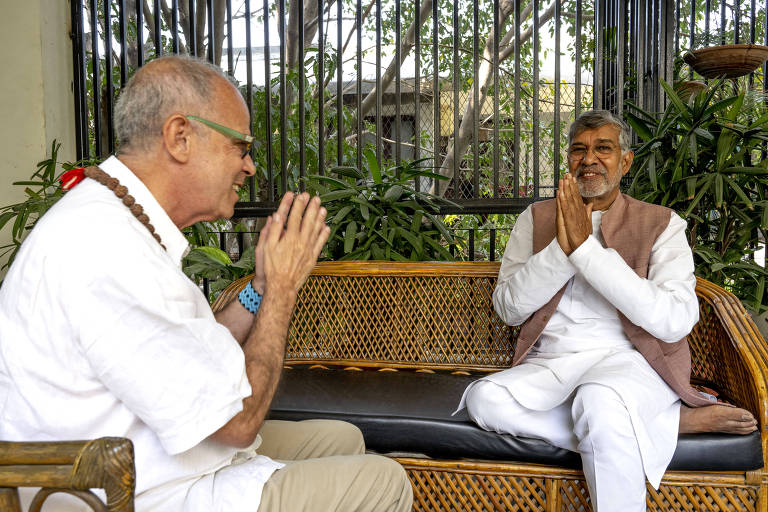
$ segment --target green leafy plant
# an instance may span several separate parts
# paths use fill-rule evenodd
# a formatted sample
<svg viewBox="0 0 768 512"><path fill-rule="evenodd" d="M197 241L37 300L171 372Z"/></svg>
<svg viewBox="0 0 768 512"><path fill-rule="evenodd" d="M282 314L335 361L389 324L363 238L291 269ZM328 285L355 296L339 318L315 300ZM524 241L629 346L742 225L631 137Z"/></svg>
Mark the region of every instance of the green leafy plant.
<svg viewBox="0 0 768 512"><path fill-rule="evenodd" d="M446 247L455 243L454 237L437 216L441 204L454 204L449 201L415 189L413 185L418 178L447 179L439 175L419 167L423 160L411 162L382 171L372 151L365 150L368 173L352 167L337 167L330 171L338 177L314 175L308 176L308 190L319 194L328 212L327 221L331 228L329 240L325 250L325 257L334 260L391 260L404 261L435 260L454 260Z"/></svg>
<svg viewBox="0 0 768 512"><path fill-rule="evenodd" d="M61 144L55 140L51 144L50 157L38 163L36 170L31 176L29 180L13 182L13 186L24 186L25 199L18 203L0 207L0 229L12 222L11 234L12 238L10 243L0 247L0 270L10 267L25 237L38 221L65 193L61 188L58 180L62 173L74 168L92 165L92 160L85 160L74 163L58 163L58 154Z"/></svg>
<svg viewBox="0 0 768 512"><path fill-rule="evenodd" d="M210 279L209 287L210 299L214 298L230 284L234 281L254 271L254 252L251 248L245 249L237 262L233 262L227 253L216 247L210 246L200 246L192 249L185 258L183 264L183 270L186 275L197 282L202 279Z"/></svg>
<svg viewBox="0 0 768 512"><path fill-rule="evenodd" d="M628 193L639 199L673 208L688 221L688 239L694 254L697 275L729 289L757 312L768 311L768 298L765 293L766 269L753 260L758 240L765 241L768 228L768 201L765 194L768 181L768 163L764 156L768 135L768 111L763 97L752 92L733 94L731 84L719 79L696 95L684 100L666 82L662 85L669 99L668 108L658 116L632 105L625 117L643 141L637 147L632 170L633 180Z"/></svg>

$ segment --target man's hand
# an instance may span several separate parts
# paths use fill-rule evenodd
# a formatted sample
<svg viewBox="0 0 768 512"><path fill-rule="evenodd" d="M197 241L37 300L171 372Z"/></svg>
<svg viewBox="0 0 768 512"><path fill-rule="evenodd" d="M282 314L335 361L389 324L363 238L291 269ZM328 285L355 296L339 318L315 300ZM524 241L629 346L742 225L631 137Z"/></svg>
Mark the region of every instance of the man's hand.
<svg viewBox="0 0 768 512"><path fill-rule="evenodd" d="M592 232L592 223L591 218L592 204L585 205L581 197L575 180L569 172L560 180L557 195L557 240L564 253L568 256L583 243Z"/></svg>
<svg viewBox="0 0 768 512"><path fill-rule="evenodd" d="M256 248L256 268L254 280L254 287L263 285L263 301L256 317L248 313L248 329L243 346L247 376L253 392L251 396L243 400L243 410L231 419L211 436L214 441L227 445L241 448L249 446L254 440L266 415L280 377L290 319L298 292L316 263L317 258L330 233L330 229L324 224L326 213L318 197L312 198L305 192L296 196L289 192L283 197L277 211L267 222ZM234 306L240 308L240 318L245 310L240 306Z"/></svg>
<svg viewBox="0 0 768 512"><path fill-rule="evenodd" d="M256 257L263 261L263 269L265 292L288 293L295 296L316 264L317 258L330 233L330 229L325 224L326 209L322 208L319 197L310 198L309 194L303 193L295 197L289 192L283 197L277 211L272 217L262 233L263 244L260 255L258 245Z"/></svg>

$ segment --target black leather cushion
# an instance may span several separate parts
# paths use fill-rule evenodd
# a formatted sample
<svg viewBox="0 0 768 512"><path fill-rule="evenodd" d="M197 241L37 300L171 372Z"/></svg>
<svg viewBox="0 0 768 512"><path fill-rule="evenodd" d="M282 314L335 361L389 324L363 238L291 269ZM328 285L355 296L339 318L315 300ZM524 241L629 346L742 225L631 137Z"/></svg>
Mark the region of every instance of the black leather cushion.
<svg viewBox="0 0 768 512"><path fill-rule="evenodd" d="M464 410L451 417L464 390L476 377L445 374L415 373L410 371L388 372L331 370L295 368L285 371L271 408L270 418L288 420L319 418L344 420L353 423L362 430L368 448L380 452L415 452L442 459L468 458L528 462L574 468L582 466L578 454L555 447L541 440L497 434L480 429L469 418ZM669 470L750 470L762 467L762 455L759 432L744 436L717 434L681 435Z"/></svg>

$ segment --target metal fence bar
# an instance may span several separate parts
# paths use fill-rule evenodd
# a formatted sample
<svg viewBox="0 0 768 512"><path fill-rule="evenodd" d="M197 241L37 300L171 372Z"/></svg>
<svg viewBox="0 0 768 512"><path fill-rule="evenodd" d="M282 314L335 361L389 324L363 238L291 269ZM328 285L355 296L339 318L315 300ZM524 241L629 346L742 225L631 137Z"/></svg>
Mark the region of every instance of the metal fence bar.
<svg viewBox="0 0 768 512"><path fill-rule="evenodd" d="M489 252L489 261L496 261L495 252L496 254L496 229L492 228L490 229ZM536 7L535 10L539 10Z"/></svg>
<svg viewBox="0 0 768 512"><path fill-rule="evenodd" d="M213 0L206 0L206 7L208 31L207 39L208 41L208 47L207 58L209 62L213 63L215 60L215 28L214 23Z"/></svg>
<svg viewBox="0 0 768 512"><path fill-rule="evenodd" d="M540 171L539 167L540 163L539 159L540 143L540 114L539 110L540 78L539 61L536 57L533 64L533 80L532 121L533 131L532 135L533 139L533 197L537 198L540 197ZM539 16L539 4L538 0L533 0L533 55L539 55L540 51L540 42L539 33L540 29ZM492 241L496 231L492 229ZM493 261L493 250L491 250L491 261ZM580 71L576 67L576 76ZM526 188L526 197L529 195Z"/></svg>
<svg viewBox="0 0 768 512"><path fill-rule="evenodd" d="M605 81L604 46L603 37L596 37L595 41L594 60L595 69L594 74L593 103L595 108L600 109L604 108L605 104ZM595 26L606 26L605 11L605 0L595 0ZM559 27L556 36L559 43ZM555 52L559 55L559 50Z"/></svg>
<svg viewBox="0 0 768 512"><path fill-rule="evenodd" d="M575 49L575 77L574 75L575 86L574 113L577 118L580 115L581 109L581 73L582 61L581 57L582 49L582 27L583 13L582 2L578 1L576 3L575 18L575 39L574 43Z"/></svg>
<svg viewBox="0 0 768 512"><path fill-rule="evenodd" d="M75 106L74 110L75 118L76 155L78 160L83 159L89 152L89 145L87 125L88 121L88 112L86 102L87 91L86 68L86 52L84 42L84 26L82 0L72 0L71 9L72 37L73 67L73 89L75 101Z"/></svg>
<svg viewBox="0 0 768 512"><path fill-rule="evenodd" d="M160 11L160 0L154 0L153 6L154 26L155 39L154 43L155 49L155 58L161 57L163 53L161 31L161 17L162 15ZM104 5L106 6L111 2L104 2Z"/></svg>
<svg viewBox="0 0 768 512"><path fill-rule="evenodd" d="M324 64L325 58L325 44L323 24L324 0L317 0L318 18L317 16L318 32L318 56L317 54L318 71L316 79L316 84L318 100L318 151L317 174L324 174L325 162L325 120L324 113L325 91L325 68Z"/></svg>
<svg viewBox="0 0 768 512"><path fill-rule="evenodd" d="M104 19L105 17L104 30L105 53L104 57L105 63L105 84L106 92L104 100L105 104L105 108L107 143L107 152L110 154L114 153L114 145L115 139L113 119L113 111L114 89L112 66L112 57L113 49L112 45L111 2L104 2ZM100 61L96 60L96 65L100 65ZM95 87L100 86L96 82Z"/></svg>
<svg viewBox="0 0 768 512"><path fill-rule="evenodd" d="M725 44L726 40L726 34L725 36L726 26L726 18L725 16L726 2L721 0L720 5L720 37L721 39L720 44Z"/></svg>
<svg viewBox="0 0 768 512"><path fill-rule="evenodd" d="M306 76L306 72L304 62L304 54L305 48L304 39L305 35L304 26L304 3L302 2L297 9L298 17L298 54L297 58L298 74L298 116L299 134L302 139L306 136L305 82ZM304 191L305 184L304 179L306 171L306 154L305 145L302 140L299 145L299 185L300 191Z"/></svg>
<svg viewBox="0 0 768 512"><path fill-rule="evenodd" d="M341 52L342 44L342 5L341 1L337 0L337 46L338 50L337 63L337 86L336 99L337 121L337 165L343 165L343 86L342 82L343 78L343 60ZM362 28L358 25L358 31Z"/></svg>
<svg viewBox="0 0 768 512"><path fill-rule="evenodd" d="M468 257L469 261L475 261L475 229L468 229L468 237L469 241L468 246Z"/></svg>
<svg viewBox="0 0 768 512"><path fill-rule="evenodd" d="M101 81L100 72L100 61L98 44L99 38L97 0L90 0L91 27L91 78L93 101L93 112L94 140L95 156L99 157L103 156L101 137L102 137L101 108L101 102L100 85Z"/></svg>
<svg viewBox="0 0 768 512"><path fill-rule="evenodd" d="M136 17L137 39L137 59L139 67L143 66L145 61L144 50L144 25L143 2L137 0L136 5Z"/></svg>
<svg viewBox="0 0 768 512"><path fill-rule="evenodd" d="M252 59L251 36L251 7L250 0L245 0L244 6L245 8L245 20L246 54L246 100L252 132L254 123L253 116L253 74ZM252 202L256 200L256 183L255 176L250 176L248 180L249 200Z"/></svg>
<svg viewBox="0 0 768 512"><path fill-rule="evenodd" d="M415 57L414 68L414 144L414 160L419 160L421 157L421 117L420 115L421 105L421 37L420 30L416 30L414 37L414 53ZM415 0L415 8L414 6L415 15L414 26L421 27L421 0ZM417 191L420 191L420 179L416 177L414 186Z"/></svg>
<svg viewBox="0 0 768 512"><path fill-rule="evenodd" d="M179 20L179 9L178 0L172 0L171 5L171 9L172 25L171 29L172 37L172 49L174 54L179 54L180 50L179 39L179 32L178 28ZM230 37L231 35L231 0L227 0L227 7L229 15L228 22ZM232 69L231 61L228 69ZM230 38L230 49L231 47L231 36Z"/></svg>
<svg viewBox="0 0 768 512"><path fill-rule="evenodd" d="M362 103L362 9L361 0L357 0L356 9L356 45L357 49L356 56L356 66L358 71L356 74L356 110L357 114L356 125L356 161L357 169L362 169L363 124Z"/></svg>
<svg viewBox="0 0 768 512"><path fill-rule="evenodd" d="M233 43L232 20L232 9L231 0L226 0L226 15L227 37L227 65L228 73L230 76L234 76L234 66ZM265 49L265 56L268 52L268 43ZM265 32L267 29L268 23L265 23ZM265 57L265 58L268 63L269 59Z"/></svg>
<svg viewBox="0 0 768 512"><path fill-rule="evenodd" d="M127 45L126 8L126 0L119 0L119 16L118 20L119 28L120 58L120 84L121 88L124 86L128 78L128 73L127 58L128 60Z"/></svg>
<svg viewBox="0 0 768 512"><path fill-rule="evenodd" d="M197 56L197 43L196 45L197 37L196 16L195 11L196 9L195 0L189 0L188 14L189 28L189 37L187 43L188 51L190 55Z"/></svg>
<svg viewBox="0 0 768 512"><path fill-rule="evenodd" d="M499 0L493 0L493 36L492 53L493 89L494 93L493 98L493 167L492 171L493 177L493 189L492 196L494 199L498 198L499 186L500 158L499 135L499 106L500 108L499 95L500 90L499 83L499 48L500 12L500 5Z"/></svg>
<svg viewBox="0 0 768 512"><path fill-rule="evenodd" d="M438 46L439 42L438 21L438 2L433 0L432 5L432 54L433 76L433 146L434 168L436 172L440 167L441 130L440 111L441 96L440 89L438 63ZM433 188L435 193L439 195L440 187L440 181L435 179Z"/></svg>
<svg viewBox="0 0 768 512"><path fill-rule="evenodd" d="M232 7L231 0L226 0L226 15L227 37L227 68L230 76L234 76L235 71L234 66L234 59L232 21ZM268 29L268 21L265 25L265 33ZM265 55L268 55L268 48L265 48ZM269 59L265 57L265 58L268 63ZM268 44L264 46L268 47Z"/></svg>
<svg viewBox="0 0 768 512"><path fill-rule="evenodd" d="M460 79L459 62L459 47L460 43L458 30L459 24L459 19L458 2L452 2L453 6L452 17L453 32L452 49L452 74L453 102L452 106L453 118L453 146L454 150L453 167L453 198L459 198L461 193L459 170L460 158L457 158L456 151L458 141L459 127L459 115L458 111L459 101L459 83Z"/></svg>
<svg viewBox="0 0 768 512"><path fill-rule="evenodd" d="M514 0L515 29L514 40L515 47L514 82L514 141L513 164L513 197L520 197L520 177L521 119L520 105L522 100L521 95L521 85L520 74L521 70L520 61L520 27L522 22L521 17L521 0Z"/></svg>
<svg viewBox="0 0 768 512"><path fill-rule="evenodd" d="M287 43L286 34L286 21L285 17L286 5L285 0L278 0L278 22L281 46L279 65L280 125L280 148L281 156L280 161L281 167L280 171L281 181L279 195L281 196L288 190L287 175L287 83L285 53L284 49Z"/></svg>
<svg viewBox="0 0 768 512"><path fill-rule="evenodd" d="M264 33L264 75L265 85L264 94L266 145L266 167L268 184L267 199L270 203L275 202L274 169L273 133L272 122L272 115L271 62L270 37L269 22L267 14L269 11L269 0L263 0L263 9L265 21L263 25Z"/></svg>
<svg viewBox="0 0 768 512"><path fill-rule="evenodd" d="M382 10L381 0L376 0L376 11L375 34L376 56L375 60L376 66L375 86L376 96L376 159L379 167L382 168L382 102L381 79L381 50L382 28L381 24Z"/></svg>
<svg viewBox="0 0 768 512"><path fill-rule="evenodd" d="M479 157L480 149L478 132L480 128L479 81L479 67L480 63L479 48L479 1L473 2L473 35L472 40L473 62L473 75L472 99L474 107L473 112L473 134L472 138L473 158L472 188L474 197L480 197L480 172Z"/></svg>
<svg viewBox="0 0 768 512"><path fill-rule="evenodd" d="M402 139L401 134L402 107L401 102L401 69L400 65L401 61L401 0L395 0L395 61L399 64L396 66L395 83L395 116L394 120L395 160L395 165L400 165L401 161L401 143Z"/></svg>
<svg viewBox="0 0 768 512"><path fill-rule="evenodd" d="M555 47L554 92L554 126L553 133L559 133L560 129L560 112L561 108L560 95L560 72L561 26L562 10L560 1L555 1L555 39L554 43ZM561 161L559 137L555 136L552 139L553 147L553 182L554 190L557 190L559 182Z"/></svg>

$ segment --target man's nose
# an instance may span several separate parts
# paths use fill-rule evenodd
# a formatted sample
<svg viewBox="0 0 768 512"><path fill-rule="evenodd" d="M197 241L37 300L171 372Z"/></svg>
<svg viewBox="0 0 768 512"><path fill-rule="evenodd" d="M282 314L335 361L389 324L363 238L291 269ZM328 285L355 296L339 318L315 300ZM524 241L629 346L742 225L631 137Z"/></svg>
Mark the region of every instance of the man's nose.
<svg viewBox="0 0 768 512"><path fill-rule="evenodd" d="M585 165L590 165L594 163L598 160L594 152L593 148L590 147L586 149L586 153L582 160L582 164Z"/></svg>
<svg viewBox="0 0 768 512"><path fill-rule="evenodd" d="M256 171L255 164L250 153L248 153L243 159L243 164L242 168L247 176L251 176L255 175Z"/></svg>

